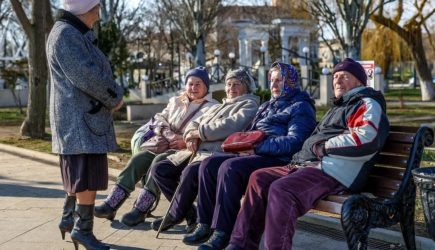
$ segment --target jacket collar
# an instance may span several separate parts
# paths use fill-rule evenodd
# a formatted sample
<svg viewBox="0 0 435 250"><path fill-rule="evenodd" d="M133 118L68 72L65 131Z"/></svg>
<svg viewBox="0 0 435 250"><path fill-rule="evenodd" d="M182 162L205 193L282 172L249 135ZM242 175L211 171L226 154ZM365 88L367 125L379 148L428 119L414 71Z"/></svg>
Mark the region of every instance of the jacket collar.
<svg viewBox="0 0 435 250"><path fill-rule="evenodd" d="M65 10L61 9L58 11L57 21L62 21L67 23L71 25L81 32L83 34L85 34L91 30L91 29L84 24L81 20L71 13Z"/></svg>
<svg viewBox="0 0 435 250"><path fill-rule="evenodd" d="M213 100L212 95L211 93L207 93L203 98L196 100L192 101L192 103L202 103L203 101L212 102ZM186 91L184 91L176 98L179 98L182 102L187 103L191 102L190 101Z"/></svg>
<svg viewBox="0 0 435 250"><path fill-rule="evenodd" d="M347 102L358 93L366 89L368 87L362 86L360 86L352 89L346 93L341 97L337 99L337 98L334 97L332 98L333 102L334 105L338 105L338 106L343 104L343 103Z"/></svg>

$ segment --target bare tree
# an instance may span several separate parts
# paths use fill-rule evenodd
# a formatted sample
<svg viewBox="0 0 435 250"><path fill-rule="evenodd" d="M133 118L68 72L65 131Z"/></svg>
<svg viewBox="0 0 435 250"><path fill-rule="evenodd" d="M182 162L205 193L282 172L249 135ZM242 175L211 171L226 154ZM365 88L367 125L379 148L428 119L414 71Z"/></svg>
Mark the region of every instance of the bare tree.
<svg viewBox="0 0 435 250"><path fill-rule="evenodd" d="M53 24L50 0L35 0L31 1L31 18L28 17L23 7L23 2L16 0L10 0L13 9L29 41L28 46L29 78L29 95L27 111L27 115L21 127L20 131L22 136L28 136L32 138L43 138L45 134L46 100L46 93L48 77L48 72L45 49L45 44L46 38Z"/></svg>
<svg viewBox="0 0 435 250"><path fill-rule="evenodd" d="M306 0L307 6L313 17L319 20L321 36L330 49L331 47L325 34L332 33L335 39L337 39L345 53L345 57L350 57L356 59L360 59L361 47L361 40L362 34L368 22L370 16L378 9L393 0L380 0L378 5L375 4L373 0L348 0L344 1L338 0Z"/></svg>
<svg viewBox="0 0 435 250"><path fill-rule="evenodd" d="M205 45L207 37L214 27L215 23L215 19L222 7L222 0L162 0L156 2L160 13L164 13L165 17L172 25L172 26L181 37L185 45L195 57L195 65L205 65L206 58L205 57Z"/></svg>
<svg viewBox="0 0 435 250"><path fill-rule="evenodd" d="M9 14L11 10L10 5L7 1L1 0L0 1L0 26L2 27L4 26L3 21L7 20L9 16Z"/></svg>
<svg viewBox="0 0 435 250"><path fill-rule="evenodd" d="M383 72L387 73L394 64L405 61L411 61L412 57L409 50L408 52L406 43L394 32L389 29L389 28L377 23L375 29L368 29L363 33L362 42L362 58L369 58L375 61L377 66L381 67ZM380 50L383 53L379 53Z"/></svg>
<svg viewBox="0 0 435 250"><path fill-rule="evenodd" d="M395 11L396 15L392 17L387 17L387 13L385 13L384 8L380 8L378 12L370 17L372 20L389 28L400 36L405 41L409 48L412 56L415 62L417 74L420 81L422 98L423 101L429 101L435 99L435 92L432 83L432 78L430 69L427 61L423 44L422 34L424 29L428 33L432 49L435 49L432 39L430 29L427 22L431 16L435 13L435 8L431 5L430 1L425 0L413 1L413 7L415 8L414 15L409 18L403 16L404 6L403 0L399 0Z"/></svg>

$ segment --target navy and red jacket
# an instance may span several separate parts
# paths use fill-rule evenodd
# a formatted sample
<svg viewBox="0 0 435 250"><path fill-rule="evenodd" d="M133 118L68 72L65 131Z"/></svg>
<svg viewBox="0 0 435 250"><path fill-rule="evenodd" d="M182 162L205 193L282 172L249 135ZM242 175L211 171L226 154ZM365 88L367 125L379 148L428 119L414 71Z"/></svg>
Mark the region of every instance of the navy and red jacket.
<svg viewBox="0 0 435 250"><path fill-rule="evenodd" d="M348 92L340 98L334 101L334 105L325 115L319 123L309 138L305 141L301 151L294 155L292 162L294 164L302 164L305 162L315 162L320 160L320 165L323 172L334 178L353 192L359 192L364 186L371 168L377 155L383 147L389 132L389 123L386 113L386 103L382 93L367 87L358 87Z"/></svg>

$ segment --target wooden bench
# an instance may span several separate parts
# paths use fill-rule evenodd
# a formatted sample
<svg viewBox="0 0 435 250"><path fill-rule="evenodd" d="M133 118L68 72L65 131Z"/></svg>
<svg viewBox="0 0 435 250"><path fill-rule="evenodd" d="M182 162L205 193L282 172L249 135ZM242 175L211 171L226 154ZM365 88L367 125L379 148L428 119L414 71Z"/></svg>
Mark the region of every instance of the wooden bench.
<svg viewBox="0 0 435 250"><path fill-rule="evenodd" d="M428 127L413 127L391 126L389 135L376 163L370 174L369 178L362 194L357 194L351 195L347 194L339 195L332 195L322 200L318 201L314 209L317 210L341 215L341 222L349 249L367 249L367 239L371 228L385 228L400 223L402 234L407 249L416 249L414 225L414 220L416 189L411 171L416 168L419 168L423 153L424 148L433 144L434 138L434 133L432 129ZM370 193L372 197L363 194Z"/></svg>

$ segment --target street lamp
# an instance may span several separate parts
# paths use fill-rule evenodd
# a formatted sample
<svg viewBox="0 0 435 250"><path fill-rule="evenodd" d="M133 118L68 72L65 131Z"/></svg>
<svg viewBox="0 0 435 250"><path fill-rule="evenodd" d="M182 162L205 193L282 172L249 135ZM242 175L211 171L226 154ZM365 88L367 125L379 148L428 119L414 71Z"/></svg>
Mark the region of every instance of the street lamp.
<svg viewBox="0 0 435 250"><path fill-rule="evenodd" d="M309 91L311 96L311 74L310 69L308 64L308 60L309 48L305 46L304 48L303 46L302 52L304 53L305 57L305 65L307 72L307 83L309 87Z"/></svg>
<svg viewBox="0 0 435 250"><path fill-rule="evenodd" d="M305 55L305 62L307 66L308 64L308 58L309 48L305 46L302 51Z"/></svg>
<svg viewBox="0 0 435 250"><path fill-rule="evenodd" d="M142 52L137 52L136 57L136 62L138 70L138 86L140 86L141 80L141 68L143 60L144 53Z"/></svg>
<svg viewBox="0 0 435 250"><path fill-rule="evenodd" d="M230 66L232 70L235 68L235 56L236 56L234 52L230 52L228 55L228 56L230 59Z"/></svg>
<svg viewBox="0 0 435 250"><path fill-rule="evenodd" d="M261 56L261 66L265 66L266 65L265 58L265 54L267 50L267 49L263 42L262 43L262 44L260 48Z"/></svg>
<svg viewBox="0 0 435 250"><path fill-rule="evenodd" d="M216 63L215 70L217 70L217 78L216 83L218 83L220 79L220 74L219 76L220 72L219 61L220 54L221 56L221 51L219 49L215 49L214 51L214 55Z"/></svg>
<svg viewBox="0 0 435 250"><path fill-rule="evenodd" d="M328 75L330 72L329 68L325 67L323 67L322 70L322 74L324 75Z"/></svg>
<svg viewBox="0 0 435 250"><path fill-rule="evenodd" d="M189 65L189 69L193 68L192 67L192 60L194 57L192 53L188 52L186 54L186 60L188 61Z"/></svg>

